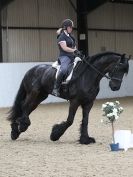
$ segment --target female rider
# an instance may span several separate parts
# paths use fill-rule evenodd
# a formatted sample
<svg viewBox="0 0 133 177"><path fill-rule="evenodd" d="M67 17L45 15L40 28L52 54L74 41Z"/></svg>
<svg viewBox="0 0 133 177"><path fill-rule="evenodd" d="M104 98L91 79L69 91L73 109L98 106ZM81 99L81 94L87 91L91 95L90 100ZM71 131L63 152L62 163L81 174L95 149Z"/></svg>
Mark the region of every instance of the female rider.
<svg viewBox="0 0 133 177"><path fill-rule="evenodd" d="M58 74L57 80L55 82L54 88L52 93L56 96L57 96L61 95L59 93L60 86L61 84L63 79L66 78L67 73L69 65L69 64L74 62L75 55L80 55L80 51L79 51L76 49L75 38L71 35L73 28L74 25L72 20L69 19L65 19L62 23L61 28L57 30L57 41L60 53L59 52L59 56L58 61L61 66L60 65L60 70Z"/></svg>

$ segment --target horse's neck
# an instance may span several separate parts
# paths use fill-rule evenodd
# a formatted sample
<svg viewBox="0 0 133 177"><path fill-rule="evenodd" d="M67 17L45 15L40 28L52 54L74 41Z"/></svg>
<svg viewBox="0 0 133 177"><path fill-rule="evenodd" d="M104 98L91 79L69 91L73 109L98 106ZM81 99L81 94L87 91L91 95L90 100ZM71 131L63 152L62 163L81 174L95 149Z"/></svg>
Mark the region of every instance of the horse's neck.
<svg viewBox="0 0 133 177"><path fill-rule="evenodd" d="M108 73L110 68L112 67L113 69L113 66L117 63L118 59L115 57L111 57L107 56L107 57L102 58L104 59L100 58L99 59L94 61L94 64L92 61L92 67L90 65L89 69L86 69L84 73L86 80L90 80L90 76L92 81L93 82L98 82L96 83L100 82L100 81L106 73ZM95 68L92 68L93 66Z"/></svg>
<svg viewBox="0 0 133 177"><path fill-rule="evenodd" d="M108 73L110 68L114 68L112 67L116 65L115 64L118 62L118 58L116 57L106 56L105 58L100 60L100 58L97 62L96 60L97 63L94 63L94 64L98 70L104 74Z"/></svg>
<svg viewBox="0 0 133 177"><path fill-rule="evenodd" d="M97 81L102 79L103 75L104 75L109 72L109 68L112 67L117 63L118 59L117 57L113 57L112 55L106 55L108 56L104 56L104 58L99 57L101 58L98 59L93 61L88 61L92 66L91 68L91 66L84 63L83 63L78 67L76 71L76 75L79 77L81 74L84 78L85 77L86 82L87 80L91 80L92 82L97 80ZM92 68L92 67L96 68L96 70ZM98 73L100 72L101 74ZM97 70L99 71L96 71Z"/></svg>

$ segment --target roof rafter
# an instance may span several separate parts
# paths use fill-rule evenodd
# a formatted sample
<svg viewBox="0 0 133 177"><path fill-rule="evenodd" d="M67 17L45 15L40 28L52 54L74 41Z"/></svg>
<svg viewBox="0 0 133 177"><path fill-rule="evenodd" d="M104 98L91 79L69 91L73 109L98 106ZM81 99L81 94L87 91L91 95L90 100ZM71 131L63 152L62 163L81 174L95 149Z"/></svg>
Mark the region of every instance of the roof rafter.
<svg viewBox="0 0 133 177"><path fill-rule="evenodd" d="M86 0L87 2L86 1L87 5L87 9L88 13L93 10L100 6L101 5L107 2L109 0ZM81 1L82 1L83 0L81 0Z"/></svg>
<svg viewBox="0 0 133 177"><path fill-rule="evenodd" d="M110 0L110 2L114 3L118 3L129 4L133 4L133 0Z"/></svg>
<svg viewBox="0 0 133 177"><path fill-rule="evenodd" d="M0 0L1 9L8 5L10 2L15 1L13 0Z"/></svg>

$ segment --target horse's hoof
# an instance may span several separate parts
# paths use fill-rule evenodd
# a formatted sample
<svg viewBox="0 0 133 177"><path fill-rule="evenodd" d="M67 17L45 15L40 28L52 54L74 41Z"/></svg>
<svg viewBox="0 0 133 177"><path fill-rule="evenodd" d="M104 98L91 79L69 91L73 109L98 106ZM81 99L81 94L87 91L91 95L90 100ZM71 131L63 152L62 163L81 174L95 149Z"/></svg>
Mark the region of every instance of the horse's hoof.
<svg viewBox="0 0 133 177"><path fill-rule="evenodd" d="M95 139L93 137L89 137L90 144L91 143L96 143Z"/></svg>
<svg viewBox="0 0 133 177"><path fill-rule="evenodd" d="M12 131L11 134L11 138L12 140L16 140L19 136L20 134L20 132L16 132Z"/></svg>
<svg viewBox="0 0 133 177"><path fill-rule="evenodd" d="M80 137L80 141L79 139L80 144L85 144L85 145L89 144L94 143L96 142L94 138L92 137Z"/></svg>
<svg viewBox="0 0 133 177"><path fill-rule="evenodd" d="M59 139L64 133L68 126L66 123L67 122L63 122L60 124L55 124L52 129L51 136L50 134L50 138L53 142L54 141L60 140Z"/></svg>
<svg viewBox="0 0 133 177"><path fill-rule="evenodd" d="M53 134L51 132L50 138L52 141L56 141L60 139L58 138Z"/></svg>
<svg viewBox="0 0 133 177"><path fill-rule="evenodd" d="M56 141L59 140L60 136L59 135L58 129L55 129L59 126L57 125L55 125L52 130L50 137L50 138L52 141Z"/></svg>

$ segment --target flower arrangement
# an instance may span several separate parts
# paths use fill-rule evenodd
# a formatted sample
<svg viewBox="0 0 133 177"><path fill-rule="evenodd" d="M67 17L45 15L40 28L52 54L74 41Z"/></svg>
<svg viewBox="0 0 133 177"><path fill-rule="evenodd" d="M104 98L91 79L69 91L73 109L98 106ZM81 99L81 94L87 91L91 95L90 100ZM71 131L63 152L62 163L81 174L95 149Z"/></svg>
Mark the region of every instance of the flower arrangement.
<svg viewBox="0 0 133 177"><path fill-rule="evenodd" d="M102 121L100 122L111 123L112 127L112 135L113 143L115 143L114 134L114 122L118 119L120 115L123 111L123 107L120 106L120 102L118 101L114 101L116 102L107 102L103 104L102 105L102 111L105 113L102 115L108 119L103 120L105 119L100 120Z"/></svg>

